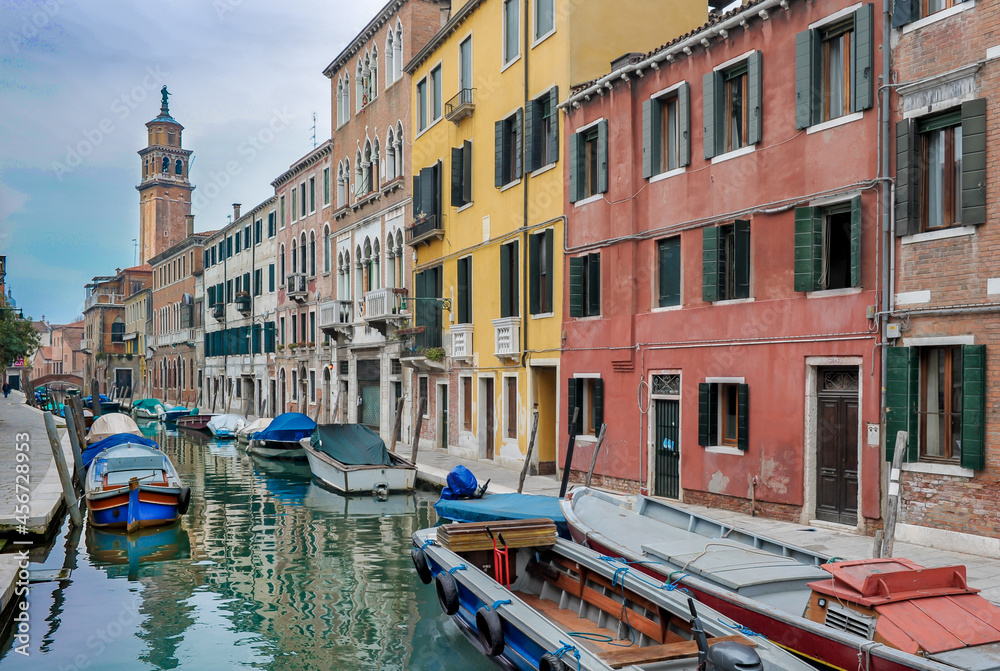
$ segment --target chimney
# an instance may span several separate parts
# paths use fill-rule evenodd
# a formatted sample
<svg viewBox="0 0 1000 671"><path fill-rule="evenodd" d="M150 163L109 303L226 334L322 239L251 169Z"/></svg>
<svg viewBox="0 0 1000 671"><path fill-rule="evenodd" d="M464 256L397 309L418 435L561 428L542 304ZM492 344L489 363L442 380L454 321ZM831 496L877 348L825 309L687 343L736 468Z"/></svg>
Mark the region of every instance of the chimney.
<svg viewBox="0 0 1000 671"><path fill-rule="evenodd" d="M447 1L441 3L439 8L440 10L440 24L442 28L449 20L451 16L451 2Z"/></svg>
<svg viewBox="0 0 1000 671"><path fill-rule="evenodd" d="M233 220L235 221L239 219L240 215L241 203L233 203Z"/></svg>
<svg viewBox="0 0 1000 671"><path fill-rule="evenodd" d="M189 236L193 235L194 231L194 225L195 215L190 215L186 215L186 235Z"/></svg>
<svg viewBox="0 0 1000 671"><path fill-rule="evenodd" d="M611 70L614 71L627 65L637 63L641 59L642 53L630 52L625 54L624 54L611 61Z"/></svg>

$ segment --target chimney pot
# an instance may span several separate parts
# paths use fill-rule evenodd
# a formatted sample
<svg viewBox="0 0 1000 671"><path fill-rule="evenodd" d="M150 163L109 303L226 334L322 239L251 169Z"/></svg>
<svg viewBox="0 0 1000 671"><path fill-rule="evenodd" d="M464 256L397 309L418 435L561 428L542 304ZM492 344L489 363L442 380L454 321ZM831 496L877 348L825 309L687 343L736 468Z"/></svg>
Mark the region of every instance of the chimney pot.
<svg viewBox="0 0 1000 671"><path fill-rule="evenodd" d="M239 203L233 203L233 210L234 214L233 217L234 221L238 219L239 219L240 215L241 204Z"/></svg>

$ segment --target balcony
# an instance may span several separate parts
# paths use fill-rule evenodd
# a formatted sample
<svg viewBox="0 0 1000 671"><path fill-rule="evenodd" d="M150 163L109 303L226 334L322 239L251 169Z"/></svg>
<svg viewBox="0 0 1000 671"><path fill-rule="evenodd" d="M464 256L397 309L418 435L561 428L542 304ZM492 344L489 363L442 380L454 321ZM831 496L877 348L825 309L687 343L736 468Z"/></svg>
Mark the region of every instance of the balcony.
<svg viewBox="0 0 1000 671"><path fill-rule="evenodd" d="M451 340L451 355L453 359L461 359L471 361L473 357L473 324L456 324L450 328Z"/></svg>
<svg viewBox="0 0 1000 671"><path fill-rule="evenodd" d="M248 292L242 292L237 294L234 301L239 312L245 315L249 314L251 311L251 298Z"/></svg>
<svg viewBox="0 0 1000 671"><path fill-rule="evenodd" d="M472 115L475 109L474 96L475 88L462 88L458 94L448 101L445 105L445 118L459 126L462 119Z"/></svg>
<svg viewBox="0 0 1000 671"><path fill-rule="evenodd" d="M442 239L444 235L444 230L440 227L440 223L435 215L425 215L414 220L414 223L406 227L407 245L414 246L422 242L428 241L432 238Z"/></svg>
<svg viewBox="0 0 1000 671"><path fill-rule="evenodd" d="M300 303L304 303L308 297L308 285L307 278L305 273L295 273L287 275L287 280L286 293L288 297Z"/></svg>
<svg viewBox="0 0 1000 671"><path fill-rule="evenodd" d="M85 352L89 353L92 351L94 343L93 339L82 338L80 342L80 349Z"/></svg>
<svg viewBox="0 0 1000 671"><path fill-rule="evenodd" d="M366 292L364 300L364 319L372 327L385 336L390 324L407 319L408 315L404 314L402 303L408 291L404 288L384 288Z"/></svg>
<svg viewBox="0 0 1000 671"><path fill-rule="evenodd" d="M331 334L342 333L349 337L353 334L353 301L347 300L330 300L319 305L319 329L325 333Z"/></svg>
<svg viewBox="0 0 1000 671"><path fill-rule="evenodd" d="M185 344L195 344L195 336L194 329L186 328L164 334L157 335L156 340L157 347L174 346Z"/></svg>
<svg viewBox="0 0 1000 671"><path fill-rule="evenodd" d="M218 303L212 307L212 316L216 319L221 321L225 319L226 315L226 303Z"/></svg>
<svg viewBox="0 0 1000 671"><path fill-rule="evenodd" d="M492 320L495 333L495 354L497 358L517 358L521 355L520 346L520 331L521 317L505 317L498 319Z"/></svg>
<svg viewBox="0 0 1000 671"><path fill-rule="evenodd" d="M96 305L123 305L125 297L120 294L101 293L97 294L93 294L85 299L85 311Z"/></svg>

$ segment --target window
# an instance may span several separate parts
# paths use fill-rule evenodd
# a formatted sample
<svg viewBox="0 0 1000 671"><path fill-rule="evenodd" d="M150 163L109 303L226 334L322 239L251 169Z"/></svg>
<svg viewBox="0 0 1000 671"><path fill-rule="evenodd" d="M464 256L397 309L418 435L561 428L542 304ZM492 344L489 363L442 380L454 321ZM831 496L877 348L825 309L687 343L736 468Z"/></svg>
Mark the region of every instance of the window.
<svg viewBox="0 0 1000 671"><path fill-rule="evenodd" d="M503 4L503 29L504 33L503 62L505 66L510 63L519 56L520 39L519 0L505 0Z"/></svg>
<svg viewBox="0 0 1000 671"><path fill-rule="evenodd" d="M703 228L703 301L710 302L746 298L750 298L750 222L745 220L736 220L733 224Z"/></svg>
<svg viewBox="0 0 1000 671"><path fill-rule="evenodd" d="M553 313L554 243L554 232L552 228L529 236L529 274L531 283L529 301L530 313L534 315Z"/></svg>
<svg viewBox="0 0 1000 671"><path fill-rule="evenodd" d="M699 445L704 447L727 446L745 451L749 448L748 435L748 385L743 383L721 383L708 382L699 384Z"/></svg>
<svg viewBox="0 0 1000 671"><path fill-rule="evenodd" d="M600 253L595 253L579 257L573 257L569 259L569 279L570 317L582 317L597 316L601 314L600 291L601 284L600 261Z"/></svg>
<svg viewBox="0 0 1000 671"><path fill-rule="evenodd" d="M961 5L964 0L899 0L893 4L892 27L899 28L906 24L934 14L948 8Z"/></svg>
<svg viewBox="0 0 1000 671"><path fill-rule="evenodd" d="M416 347L440 347L442 342L442 309L440 301L427 299L440 299L442 290L442 270L440 266L415 274L415 296L417 300L413 301L414 321L415 326L424 326L424 332L416 335Z"/></svg>
<svg viewBox="0 0 1000 671"><path fill-rule="evenodd" d="M324 205L329 205L330 203L331 184L330 181L330 168L328 167L323 170L323 187L324 191L323 198Z"/></svg>
<svg viewBox="0 0 1000 671"><path fill-rule="evenodd" d="M523 112L519 109L513 114L502 120L495 123L495 186L500 187L513 182L521 177L522 171L521 157L522 149L522 130Z"/></svg>
<svg viewBox="0 0 1000 671"><path fill-rule="evenodd" d="M518 434L517 428L518 418L517 389L517 377L504 377L505 385L504 404L506 409L505 418L506 429L505 434L507 438L516 439Z"/></svg>
<svg viewBox="0 0 1000 671"><path fill-rule="evenodd" d="M262 220L258 219L254 223L254 244L256 245L261 243L263 238L263 224Z"/></svg>
<svg viewBox="0 0 1000 671"><path fill-rule="evenodd" d="M442 169L441 162L439 161L433 165L421 169L419 174L413 177L413 210L415 218L419 220L425 218L431 228L440 228L441 200L441 177Z"/></svg>
<svg viewBox="0 0 1000 671"><path fill-rule="evenodd" d="M818 291L861 286L861 196L849 202L826 208L795 208L795 291Z"/></svg>
<svg viewBox="0 0 1000 671"><path fill-rule="evenodd" d="M472 309L472 256L457 259L457 323L462 324L466 324L471 323Z"/></svg>
<svg viewBox="0 0 1000 671"><path fill-rule="evenodd" d="M284 229L286 224L285 217L285 197L283 194L280 198L280 228Z"/></svg>
<svg viewBox="0 0 1000 671"><path fill-rule="evenodd" d="M303 182L300 186L300 218L304 218L307 214L306 207L306 184Z"/></svg>
<svg viewBox="0 0 1000 671"><path fill-rule="evenodd" d="M959 464L965 468L980 470L985 467L984 440L985 405L985 345L945 345L930 347L891 347L887 351L886 406L886 459L892 460L896 433L902 429L910 435L904 460Z"/></svg>
<svg viewBox="0 0 1000 671"><path fill-rule="evenodd" d="M315 212L315 177L309 177L309 213Z"/></svg>
<svg viewBox="0 0 1000 671"><path fill-rule="evenodd" d="M293 222L297 220L297 190L294 186L291 191L291 221Z"/></svg>
<svg viewBox="0 0 1000 671"><path fill-rule="evenodd" d="M977 225L985 222L985 186L986 176L985 145L986 104L983 98L962 103L961 107L943 113L914 120L904 120L897 123L896 149L897 153L896 194L896 235L901 236L958 225Z"/></svg>
<svg viewBox="0 0 1000 671"><path fill-rule="evenodd" d="M567 424L572 434L581 435L597 436L603 423L603 380L599 378L585 377L587 378L570 378L568 382L568 413ZM579 408L576 424L573 424L574 411Z"/></svg>
<svg viewBox="0 0 1000 671"><path fill-rule="evenodd" d="M280 325L280 344L284 346L286 343L286 322L285 317L280 317L279 321Z"/></svg>
<svg viewBox="0 0 1000 671"><path fill-rule="evenodd" d="M537 0L535 4L535 25L534 38L536 41L554 31L554 0Z"/></svg>
<svg viewBox="0 0 1000 671"><path fill-rule="evenodd" d="M124 321L114 321L111 326L111 343L119 343L124 341L125 327Z"/></svg>
<svg viewBox="0 0 1000 671"><path fill-rule="evenodd" d="M430 71L431 103L432 121L436 121L440 119L442 115L442 69L440 65Z"/></svg>
<svg viewBox="0 0 1000 671"><path fill-rule="evenodd" d="M706 159L757 143L761 140L762 122L761 54L756 50L745 60L725 70L715 71L705 75L703 81L704 150Z"/></svg>
<svg viewBox="0 0 1000 671"><path fill-rule="evenodd" d="M460 74L459 89L473 89L472 37L470 36L461 42L459 46Z"/></svg>
<svg viewBox="0 0 1000 671"><path fill-rule="evenodd" d="M689 86L687 82L682 82L675 90L649 100L643 104L643 176L647 178L686 166L690 163L690 127Z"/></svg>
<svg viewBox="0 0 1000 671"><path fill-rule="evenodd" d="M275 214L273 211L268 213L268 237L270 238L275 237L276 233Z"/></svg>
<svg viewBox="0 0 1000 671"><path fill-rule="evenodd" d="M514 241L500 246L500 267L501 317L515 317L519 315L519 291L518 280L520 273L518 254L518 242Z"/></svg>
<svg viewBox="0 0 1000 671"><path fill-rule="evenodd" d="M470 432L472 431L473 413L472 415L473 401L472 390L473 386L471 377L461 377L462 426L463 430Z"/></svg>
<svg viewBox="0 0 1000 671"><path fill-rule="evenodd" d="M458 208L462 207L472 202L472 141L465 140L462 147L452 148L451 183L451 206Z"/></svg>
<svg viewBox="0 0 1000 671"><path fill-rule="evenodd" d="M681 304L681 255L680 236L657 241L658 307L677 306Z"/></svg>
<svg viewBox="0 0 1000 671"><path fill-rule="evenodd" d="M428 377L424 376L418 377L418 394L417 403L419 409L421 401L427 402L428 398ZM427 410L427 405L424 405L424 417L428 417Z"/></svg>
<svg viewBox="0 0 1000 671"><path fill-rule="evenodd" d="M608 125L606 120L602 120L571 136L569 149L570 171L570 201L575 202L608 191Z"/></svg>
<svg viewBox="0 0 1000 671"><path fill-rule="evenodd" d="M268 284L269 288L269 292L273 293L275 290L275 264L271 263L269 266L269 279Z"/></svg>
<svg viewBox="0 0 1000 671"><path fill-rule="evenodd" d="M233 237L229 236L226 240L226 257L231 258L233 254Z"/></svg>
<svg viewBox="0 0 1000 671"><path fill-rule="evenodd" d="M796 40L796 128L802 128L870 108L873 103L873 50L872 26L873 20L873 5L865 4L847 20L798 33Z"/></svg>
<svg viewBox="0 0 1000 671"><path fill-rule="evenodd" d="M558 160L559 150L558 109L558 87L554 87L546 93L530 102L526 108L525 129L527 146L526 151L526 171L530 172L554 163Z"/></svg>
<svg viewBox="0 0 1000 671"><path fill-rule="evenodd" d="M309 370L309 375L310 402L315 404L316 400L316 374L314 370Z"/></svg>
<svg viewBox="0 0 1000 671"><path fill-rule="evenodd" d="M428 110L427 87L427 79L425 78L418 82L416 91L417 93L417 103L418 107L417 111L418 131L422 131L426 129L428 125Z"/></svg>

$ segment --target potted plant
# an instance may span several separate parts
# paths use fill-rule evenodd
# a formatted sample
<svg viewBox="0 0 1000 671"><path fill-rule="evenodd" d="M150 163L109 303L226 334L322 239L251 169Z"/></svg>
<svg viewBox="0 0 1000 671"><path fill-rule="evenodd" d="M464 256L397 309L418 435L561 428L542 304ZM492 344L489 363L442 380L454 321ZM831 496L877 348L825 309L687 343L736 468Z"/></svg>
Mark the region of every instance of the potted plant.
<svg viewBox="0 0 1000 671"><path fill-rule="evenodd" d="M288 345L289 350L295 351L298 347L298 343L293 342Z"/></svg>
<svg viewBox="0 0 1000 671"><path fill-rule="evenodd" d="M285 349L285 345L281 344L279 344L276 346L276 350L279 352L283 351Z"/></svg>
<svg viewBox="0 0 1000 671"><path fill-rule="evenodd" d="M444 348L440 347L436 347L432 348L427 348L424 354L427 359L431 361L439 362L443 360L446 354Z"/></svg>

